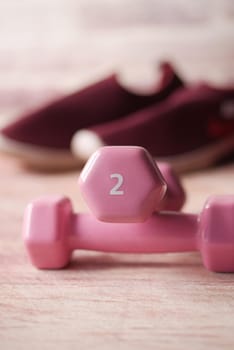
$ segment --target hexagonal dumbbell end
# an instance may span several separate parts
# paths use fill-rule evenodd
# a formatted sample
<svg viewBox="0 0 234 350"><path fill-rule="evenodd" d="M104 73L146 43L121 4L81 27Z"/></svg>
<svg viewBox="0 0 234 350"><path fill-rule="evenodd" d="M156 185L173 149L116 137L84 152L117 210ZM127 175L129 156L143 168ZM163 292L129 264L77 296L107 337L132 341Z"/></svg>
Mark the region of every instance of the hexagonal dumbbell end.
<svg viewBox="0 0 234 350"><path fill-rule="evenodd" d="M39 268L62 268L68 264L70 256L70 249L67 243L67 228L69 227L72 210L70 201L66 198L61 196L49 196L36 199L29 204L25 210L23 230L23 238L32 264Z"/></svg>
<svg viewBox="0 0 234 350"><path fill-rule="evenodd" d="M79 178L79 185L83 196L90 209L97 219L108 222L140 222L146 220L159 205L166 191L166 184L157 166L152 158L144 148L132 146L115 146L111 147L105 147L101 148L92 155L86 164Z"/></svg>
<svg viewBox="0 0 234 350"><path fill-rule="evenodd" d="M144 221L156 210L180 210L185 202L185 193L181 184L176 174L168 163L159 163L158 166L148 152L143 147L127 146L113 146L101 148L93 154L86 164L79 178L79 183L81 191L86 202L93 213L99 220L109 222L139 222Z"/></svg>
<svg viewBox="0 0 234 350"><path fill-rule="evenodd" d="M180 211L183 206L186 200L186 195L183 187L178 176L172 167L169 163L159 162L157 164L160 171L167 185L167 189L165 194L163 198L159 204L158 203L158 210L174 211Z"/></svg>
<svg viewBox="0 0 234 350"><path fill-rule="evenodd" d="M199 233L200 249L205 267L210 270L218 272L234 272L234 196L229 195L225 196L213 196L208 199L200 216L199 225Z"/></svg>

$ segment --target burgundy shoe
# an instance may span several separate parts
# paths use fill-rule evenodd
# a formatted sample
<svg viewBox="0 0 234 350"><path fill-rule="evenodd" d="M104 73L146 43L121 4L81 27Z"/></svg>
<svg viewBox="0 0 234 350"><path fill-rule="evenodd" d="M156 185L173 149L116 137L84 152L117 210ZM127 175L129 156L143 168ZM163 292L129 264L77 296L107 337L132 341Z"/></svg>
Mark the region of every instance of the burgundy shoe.
<svg viewBox="0 0 234 350"><path fill-rule="evenodd" d="M178 90L165 101L133 114L120 121L116 121L92 127L88 129L79 131L74 135L72 143L72 148L77 157L86 160L88 157L94 150L102 145L138 145L146 148L157 160L169 162L174 166L177 171L190 170L208 166L230 153L234 150L234 88L219 89L203 84L190 87Z"/></svg>
<svg viewBox="0 0 234 350"><path fill-rule="evenodd" d="M1 130L0 135L0 148L8 153L19 157L26 162L34 166L60 168L72 166L81 161L71 153L70 146L71 140L75 132L81 129L88 128L93 125L118 120L130 114L157 103L163 100L178 88L184 86L181 80L176 74L170 64L164 63L160 66L161 78L157 87L155 87L154 92L148 95L143 95L131 92L119 84L117 75L113 75L82 90L57 101L31 114L23 116L11 123Z"/></svg>

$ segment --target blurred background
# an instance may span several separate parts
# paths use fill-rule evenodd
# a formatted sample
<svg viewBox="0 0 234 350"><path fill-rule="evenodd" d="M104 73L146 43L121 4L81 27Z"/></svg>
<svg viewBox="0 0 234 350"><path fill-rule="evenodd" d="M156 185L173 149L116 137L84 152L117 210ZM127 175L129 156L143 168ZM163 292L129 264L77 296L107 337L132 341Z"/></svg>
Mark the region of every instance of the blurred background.
<svg viewBox="0 0 234 350"><path fill-rule="evenodd" d="M78 87L98 78L108 71L116 70L116 67L125 67L130 66L137 71L142 64L155 64L161 59L168 59L175 63L182 75L189 81L208 80L219 85L234 81L234 0L66 0L0 0L0 124L21 112L41 104L56 96L72 91Z"/></svg>

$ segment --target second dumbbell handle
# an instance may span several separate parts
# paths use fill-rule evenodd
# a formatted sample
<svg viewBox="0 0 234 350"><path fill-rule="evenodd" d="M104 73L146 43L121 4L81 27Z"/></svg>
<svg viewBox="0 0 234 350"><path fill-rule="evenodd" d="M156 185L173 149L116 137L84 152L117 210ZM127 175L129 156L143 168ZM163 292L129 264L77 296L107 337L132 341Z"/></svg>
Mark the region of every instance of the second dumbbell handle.
<svg viewBox="0 0 234 350"><path fill-rule="evenodd" d="M71 250L76 249L93 250L107 252L130 253L152 253L175 252L195 251L199 249L198 234L198 215L164 212L166 213L155 213L145 223L117 223L106 223L99 221L89 214L72 214L68 229L70 232L68 243Z"/></svg>

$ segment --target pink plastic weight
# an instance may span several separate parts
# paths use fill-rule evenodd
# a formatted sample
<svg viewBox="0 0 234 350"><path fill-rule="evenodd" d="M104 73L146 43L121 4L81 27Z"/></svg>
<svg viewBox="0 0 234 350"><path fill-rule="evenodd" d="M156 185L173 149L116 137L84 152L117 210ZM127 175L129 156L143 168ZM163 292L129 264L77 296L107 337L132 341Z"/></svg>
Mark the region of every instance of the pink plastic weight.
<svg viewBox="0 0 234 350"><path fill-rule="evenodd" d="M161 162L157 162L158 167L166 183L167 187L166 193L165 194L163 198L159 204L157 209L161 211L163 210L168 211L180 211L184 204L186 200L186 195L184 189L178 176L172 167L169 163Z"/></svg>
<svg viewBox="0 0 234 350"><path fill-rule="evenodd" d="M154 213L145 223L132 223L126 224L104 223L88 214L75 215L70 202L67 198L59 197L46 197L37 199L30 203L25 211L23 233L25 244L32 264L41 269L57 269L66 266L70 259L71 252L75 249L82 249L108 252L131 253L153 253L193 251L200 250L206 268L213 271L224 272L234 272L234 227L233 223L234 211L234 196L212 197L207 201L201 215L183 214L174 212L166 213Z"/></svg>
<svg viewBox="0 0 234 350"><path fill-rule="evenodd" d="M182 187L177 177L170 166L165 163L158 166L148 152L143 147L129 146L102 147L92 155L86 164L79 178L79 184L82 194L90 209L97 219L108 222L140 222L144 221L156 210L180 210L184 203L185 199L185 195ZM166 184L168 181L168 188Z"/></svg>

